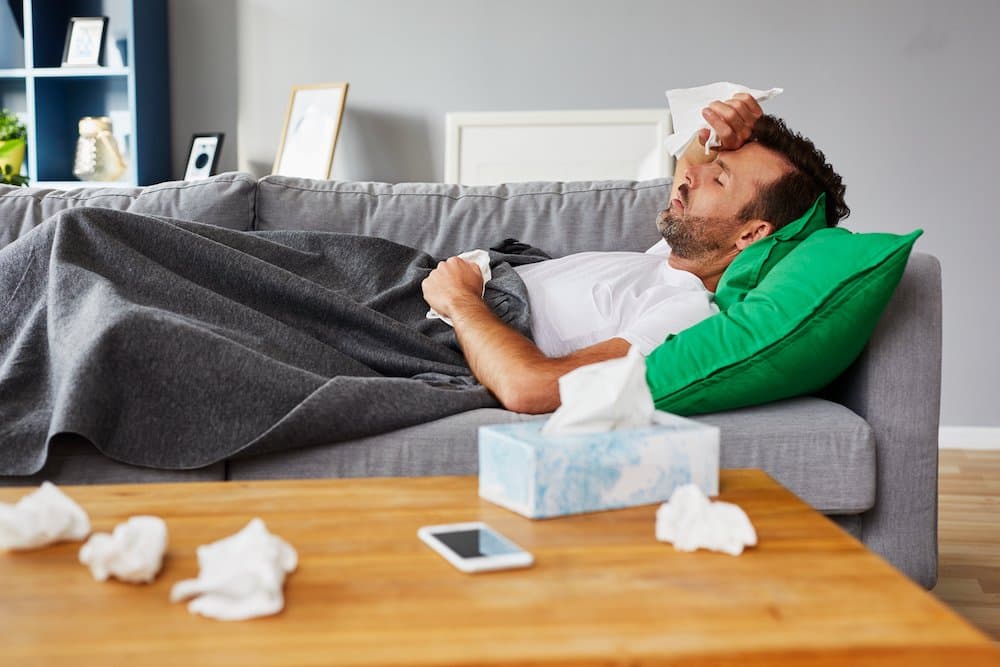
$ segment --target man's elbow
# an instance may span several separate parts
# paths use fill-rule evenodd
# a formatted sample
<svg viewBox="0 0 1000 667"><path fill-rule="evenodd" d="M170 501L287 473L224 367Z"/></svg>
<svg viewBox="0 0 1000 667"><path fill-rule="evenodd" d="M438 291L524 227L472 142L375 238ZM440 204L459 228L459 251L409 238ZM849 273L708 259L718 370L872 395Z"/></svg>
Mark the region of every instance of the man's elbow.
<svg viewBox="0 0 1000 667"><path fill-rule="evenodd" d="M541 378L521 375L510 379L501 386L497 388L496 395L498 399L505 408L515 412L529 414L543 414L555 410L560 404L557 381L551 381Z"/></svg>

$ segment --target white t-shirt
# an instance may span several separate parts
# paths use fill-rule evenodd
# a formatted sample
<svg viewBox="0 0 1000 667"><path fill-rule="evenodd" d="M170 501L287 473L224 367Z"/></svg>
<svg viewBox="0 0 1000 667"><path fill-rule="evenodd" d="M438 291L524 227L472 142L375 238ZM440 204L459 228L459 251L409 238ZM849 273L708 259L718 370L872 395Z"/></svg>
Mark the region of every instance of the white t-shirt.
<svg viewBox="0 0 1000 667"><path fill-rule="evenodd" d="M548 357L564 356L582 348L615 337L626 339L646 356L669 335L682 330L719 311L701 280L691 273L670 267L662 254L631 252L585 252L515 268L527 287L532 319L532 333L536 344Z"/></svg>

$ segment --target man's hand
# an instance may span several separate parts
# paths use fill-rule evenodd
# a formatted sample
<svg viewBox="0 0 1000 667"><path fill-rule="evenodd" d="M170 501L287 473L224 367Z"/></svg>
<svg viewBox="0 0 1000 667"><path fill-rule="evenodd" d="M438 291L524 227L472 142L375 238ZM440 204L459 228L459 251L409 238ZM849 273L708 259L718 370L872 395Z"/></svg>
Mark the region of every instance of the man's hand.
<svg viewBox="0 0 1000 667"><path fill-rule="evenodd" d="M483 277L477 265L457 257L452 257L444 261L439 262L437 266L421 284L424 298L429 305L442 316L450 317L456 303L470 299L481 301L483 290Z"/></svg>
<svg viewBox="0 0 1000 667"><path fill-rule="evenodd" d="M763 114L762 110L758 102L750 95L746 93L736 93L733 98L725 102L719 101L714 101L702 111L703 117L716 132L721 144L721 150L736 150L745 144L752 136L754 126ZM710 131L706 129L699 132L699 141L703 148L710 135Z"/></svg>

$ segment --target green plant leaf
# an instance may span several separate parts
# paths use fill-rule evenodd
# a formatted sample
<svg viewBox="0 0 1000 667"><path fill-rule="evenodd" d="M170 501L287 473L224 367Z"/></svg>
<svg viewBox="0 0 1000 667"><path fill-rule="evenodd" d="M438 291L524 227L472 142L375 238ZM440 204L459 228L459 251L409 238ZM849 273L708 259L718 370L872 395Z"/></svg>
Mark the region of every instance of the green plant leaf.
<svg viewBox="0 0 1000 667"><path fill-rule="evenodd" d="M18 119L16 115L7 108L3 108L0 112L0 141L4 141L14 139L27 139L26 126Z"/></svg>

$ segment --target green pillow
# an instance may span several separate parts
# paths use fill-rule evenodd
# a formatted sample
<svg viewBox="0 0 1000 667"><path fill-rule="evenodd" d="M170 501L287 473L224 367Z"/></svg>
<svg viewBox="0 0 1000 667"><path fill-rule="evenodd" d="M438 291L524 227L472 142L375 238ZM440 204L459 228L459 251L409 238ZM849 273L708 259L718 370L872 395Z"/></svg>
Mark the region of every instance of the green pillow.
<svg viewBox="0 0 1000 667"><path fill-rule="evenodd" d="M817 391L838 377L860 354L902 275L912 246L923 230L903 236L888 234L855 234L839 227L817 230L792 250L742 301L680 333L672 335L647 358L647 381L657 408L683 415L706 413L754 405Z"/></svg>
<svg viewBox="0 0 1000 667"><path fill-rule="evenodd" d="M732 305L743 300L748 292L756 287L777 263L791 252L803 240L816 231L827 228L825 193L821 193L815 202L802 216L770 235L751 244L738 255L723 274L717 287L715 300L721 310L726 310Z"/></svg>

